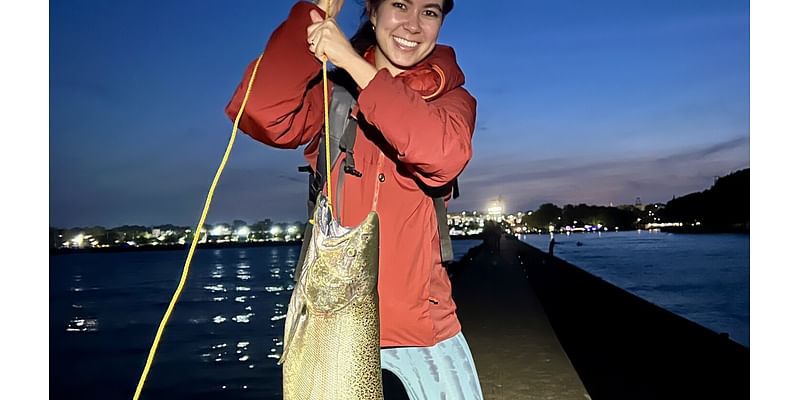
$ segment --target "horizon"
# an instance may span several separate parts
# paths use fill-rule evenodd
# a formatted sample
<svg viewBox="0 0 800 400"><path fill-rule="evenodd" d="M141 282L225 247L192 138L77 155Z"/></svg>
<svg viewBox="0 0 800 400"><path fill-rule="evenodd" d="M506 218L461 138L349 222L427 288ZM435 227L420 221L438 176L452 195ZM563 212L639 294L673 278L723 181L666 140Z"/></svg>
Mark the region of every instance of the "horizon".
<svg viewBox="0 0 800 400"><path fill-rule="evenodd" d="M162 222L151 224L127 223L107 226L100 224L88 224L74 225L70 227L56 226L50 225L49 229L66 230L76 230L100 227L106 229L113 229L125 227L151 227L170 226L196 228L197 222L190 224L181 224L170 222ZM251 225L268 220L275 224L293 224L298 223L303 224L307 219L306 217L292 220L281 220L275 219L269 216L264 216L253 219L249 219L236 217L223 221L205 222L204 226L213 226L226 224L230 225L233 222L239 220ZM534 212L538 210L543 204L553 204L562 209L569 206L609 207L614 208L634 206L634 202L617 204L591 204L583 202L577 203L565 203L561 204L549 203L541 203L537 207L529 209L515 209L512 211L504 210L503 214L510 214ZM448 209L447 214L458 214L464 212L474 212L487 213L486 209L464 209L454 210ZM703 189L673 197L678 198L710 189L711 185ZM669 201L662 202L642 203L642 206L661 205L666 205ZM721 178L749 169L748 167L714 178Z"/></svg>
<svg viewBox="0 0 800 400"><path fill-rule="evenodd" d="M439 41L453 46L466 76L466 87L478 101L477 125L473 138L474 156L459 179L461 197L451 202L451 211L482 209L500 195L509 209L528 210L543 204L632 204L638 196L645 203L660 203L711 186L714 178L750 167L749 2L717 0L688 3L617 0L600 4L532 3L530 13L508 13L519 6L507 0L491 5L459 2L445 23ZM50 11L50 226L100 225L157 225L166 219L182 225L195 225L232 126L223 111L248 62L258 54L270 33L286 17L293 1L188 4L177 0L155 3L108 4L94 0L79 4L52 4ZM209 212L209 220L256 220L267 214L277 220L304 220L307 178L295 169L305 163L299 151L272 150L240 133ZM347 2L338 20L347 35L356 30L360 9L352 2ZM487 29L473 29L477 20Z"/></svg>

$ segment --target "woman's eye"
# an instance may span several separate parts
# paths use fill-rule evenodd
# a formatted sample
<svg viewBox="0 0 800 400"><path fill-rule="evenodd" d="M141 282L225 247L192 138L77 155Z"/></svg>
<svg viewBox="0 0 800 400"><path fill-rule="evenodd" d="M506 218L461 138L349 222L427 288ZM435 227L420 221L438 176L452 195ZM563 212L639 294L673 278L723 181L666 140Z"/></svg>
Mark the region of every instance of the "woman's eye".
<svg viewBox="0 0 800 400"><path fill-rule="evenodd" d="M439 14L434 11L430 10L425 10L423 13L423 15L430 17L437 18Z"/></svg>
<svg viewBox="0 0 800 400"><path fill-rule="evenodd" d="M392 5L397 8L404 10L406 9L406 4L399 2L394 2Z"/></svg>

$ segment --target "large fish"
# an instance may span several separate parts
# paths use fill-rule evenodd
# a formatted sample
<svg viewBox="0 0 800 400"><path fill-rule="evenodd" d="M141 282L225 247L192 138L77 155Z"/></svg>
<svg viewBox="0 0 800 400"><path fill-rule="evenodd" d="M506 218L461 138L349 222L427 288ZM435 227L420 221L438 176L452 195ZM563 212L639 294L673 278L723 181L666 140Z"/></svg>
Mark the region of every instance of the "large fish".
<svg viewBox="0 0 800 400"><path fill-rule="evenodd" d="M333 216L326 197L320 194L314 210L312 234L305 259L288 307L284 337L284 350L279 363L283 363L283 399L296 400L319 399L383 399L380 360L379 321L377 284L378 274L379 223L377 213L371 212L360 225L350 228L340 226Z"/></svg>

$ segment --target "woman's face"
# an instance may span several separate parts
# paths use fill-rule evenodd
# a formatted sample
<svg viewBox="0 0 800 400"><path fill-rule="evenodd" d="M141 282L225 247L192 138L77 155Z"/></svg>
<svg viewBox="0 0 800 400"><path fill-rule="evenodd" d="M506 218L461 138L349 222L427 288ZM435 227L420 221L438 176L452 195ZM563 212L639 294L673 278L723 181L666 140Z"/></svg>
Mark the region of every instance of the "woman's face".
<svg viewBox="0 0 800 400"><path fill-rule="evenodd" d="M387 67L393 76L412 67L429 55L435 46L443 19L442 4L444 0L384 0L370 18L375 30L377 42L376 57L376 67Z"/></svg>

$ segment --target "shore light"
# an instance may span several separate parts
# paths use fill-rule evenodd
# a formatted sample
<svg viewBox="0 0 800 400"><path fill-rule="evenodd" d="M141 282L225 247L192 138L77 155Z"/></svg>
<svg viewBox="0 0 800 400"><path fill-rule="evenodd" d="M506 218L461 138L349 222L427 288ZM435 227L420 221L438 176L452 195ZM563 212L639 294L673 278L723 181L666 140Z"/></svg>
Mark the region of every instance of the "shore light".
<svg viewBox="0 0 800 400"><path fill-rule="evenodd" d="M74 237L71 241L72 242L77 246L79 247L83 247L85 236L82 234L84 233L80 233Z"/></svg>
<svg viewBox="0 0 800 400"><path fill-rule="evenodd" d="M498 199L490 202L487 208L487 219L492 220L499 222L504 218L503 211L503 203Z"/></svg>

